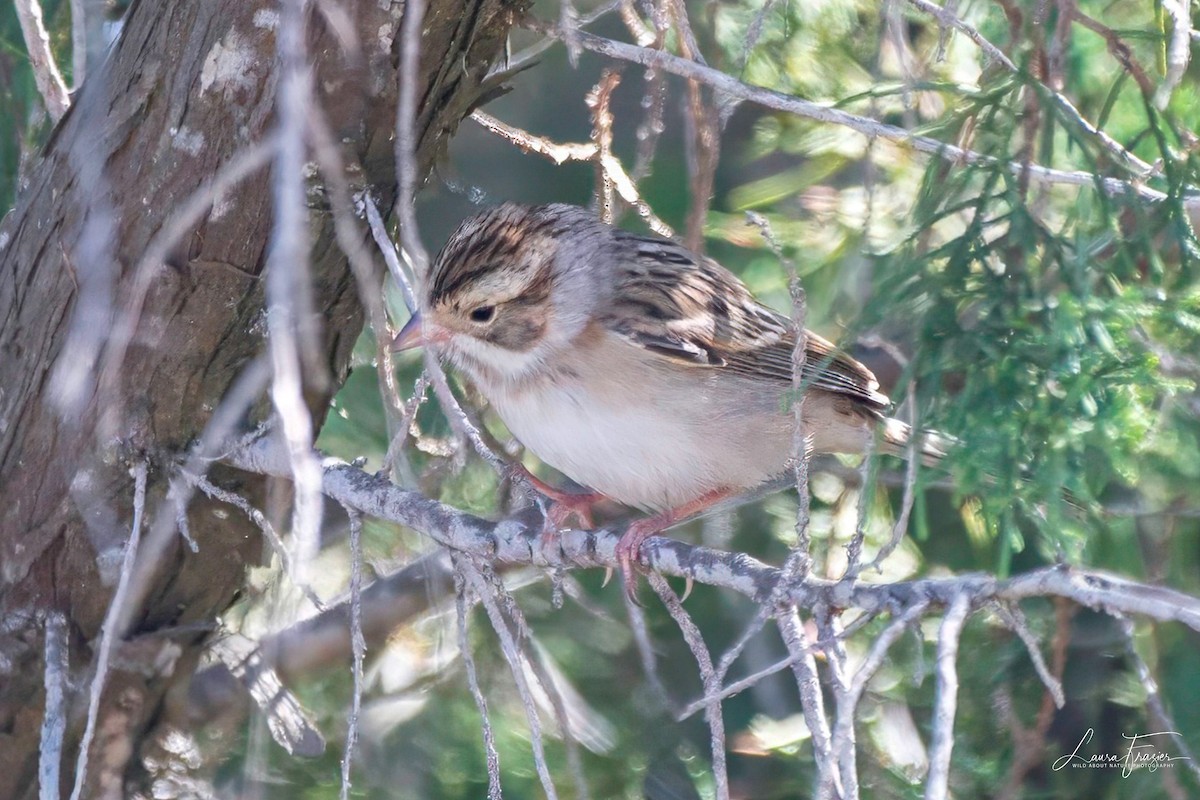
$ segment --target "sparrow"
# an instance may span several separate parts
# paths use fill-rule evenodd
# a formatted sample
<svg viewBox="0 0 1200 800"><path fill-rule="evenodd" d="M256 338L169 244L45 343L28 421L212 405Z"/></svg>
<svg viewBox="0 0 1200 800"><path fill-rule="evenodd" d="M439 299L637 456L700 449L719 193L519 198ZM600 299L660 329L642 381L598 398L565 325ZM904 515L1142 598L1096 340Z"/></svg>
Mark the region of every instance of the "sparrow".
<svg viewBox="0 0 1200 800"><path fill-rule="evenodd" d="M631 524L619 540L616 553L628 593L634 595L633 565L645 540L729 497L782 475L793 462L796 438L794 355L799 332L790 318L758 302L741 280L720 264L664 237L629 232L605 223L585 208L563 204L531 206L508 203L487 209L461 223L437 256L426 281L422 308L393 339L393 350L429 346L471 380L515 437L541 461L594 492L582 498L536 483L556 504L556 520L575 514L590 523L585 506L600 496L650 513ZM891 405L871 371L815 332L804 330L802 436L809 453L864 453L877 445L885 452L903 455L910 438L909 426L886 415ZM942 455L935 443L922 443L924 457L935 460Z"/></svg>

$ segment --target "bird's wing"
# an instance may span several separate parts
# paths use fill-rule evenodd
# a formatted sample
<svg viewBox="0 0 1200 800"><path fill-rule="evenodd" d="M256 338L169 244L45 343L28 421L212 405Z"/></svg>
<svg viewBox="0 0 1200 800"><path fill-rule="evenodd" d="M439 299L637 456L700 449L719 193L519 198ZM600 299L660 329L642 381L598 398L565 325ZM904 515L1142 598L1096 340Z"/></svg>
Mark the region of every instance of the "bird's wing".
<svg viewBox="0 0 1200 800"><path fill-rule="evenodd" d="M753 378L791 383L796 335L790 319L760 304L737 277L711 259L698 256L678 244L661 238L620 232L618 238L625 249L617 272L614 293L602 318L607 327L640 347L677 362L701 368L722 369ZM853 399L880 413L891 405L887 397L880 392L874 374L861 363L837 349L832 343L808 331L801 379L804 384Z"/></svg>

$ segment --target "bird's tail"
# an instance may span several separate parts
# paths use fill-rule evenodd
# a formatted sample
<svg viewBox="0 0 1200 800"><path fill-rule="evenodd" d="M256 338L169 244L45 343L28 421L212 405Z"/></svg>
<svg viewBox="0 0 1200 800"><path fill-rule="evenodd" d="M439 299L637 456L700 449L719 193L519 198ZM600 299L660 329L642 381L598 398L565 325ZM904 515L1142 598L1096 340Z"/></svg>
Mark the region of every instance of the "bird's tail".
<svg viewBox="0 0 1200 800"><path fill-rule="evenodd" d="M886 418L883 423L882 452L904 458L908 457L912 446L913 432L911 426L895 418ZM953 438L937 432L927 430L918 432L917 449L925 466L936 466L956 443Z"/></svg>

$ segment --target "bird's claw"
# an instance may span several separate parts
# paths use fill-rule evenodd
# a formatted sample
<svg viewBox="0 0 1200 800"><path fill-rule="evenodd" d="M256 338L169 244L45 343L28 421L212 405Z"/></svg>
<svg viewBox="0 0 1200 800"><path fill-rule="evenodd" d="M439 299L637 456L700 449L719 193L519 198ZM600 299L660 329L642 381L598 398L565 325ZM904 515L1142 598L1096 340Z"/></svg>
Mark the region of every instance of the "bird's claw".
<svg viewBox="0 0 1200 800"><path fill-rule="evenodd" d="M640 520L632 523L619 540L614 553L619 567L626 596L633 604L644 607L637 594L637 574L636 567L641 564L641 547L645 540L658 533L661 528L654 517L648 520Z"/></svg>
<svg viewBox="0 0 1200 800"><path fill-rule="evenodd" d="M582 494L574 495L566 493L558 493L554 495L546 495L551 499L546 515L548 522L554 526L555 530L562 530L573 517L582 530L590 530L594 528L595 524L592 511L592 506L598 496L594 494Z"/></svg>

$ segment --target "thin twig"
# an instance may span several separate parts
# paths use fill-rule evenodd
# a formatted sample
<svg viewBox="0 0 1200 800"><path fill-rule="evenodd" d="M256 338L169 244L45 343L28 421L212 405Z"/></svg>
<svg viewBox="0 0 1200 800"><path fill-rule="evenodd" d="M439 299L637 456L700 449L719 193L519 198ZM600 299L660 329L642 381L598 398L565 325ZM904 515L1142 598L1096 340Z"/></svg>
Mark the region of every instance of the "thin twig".
<svg viewBox="0 0 1200 800"><path fill-rule="evenodd" d="M403 13L401 48L398 75L399 84L395 126L395 139L394 150L398 184L398 192L394 210L398 223L401 250L411 256L416 276L423 277L428 269L429 258L420 237L416 220L414 200L418 182L416 123L419 98L418 82L420 67L421 33L426 7L425 0L406 0Z"/></svg>
<svg viewBox="0 0 1200 800"><path fill-rule="evenodd" d="M560 40L554 37L546 37L536 43L520 51L505 61L498 64L489 72L489 78L501 73L514 73L521 70ZM611 0L587 14L579 16L576 29L585 28L600 19L621 8L625 0Z"/></svg>
<svg viewBox="0 0 1200 800"><path fill-rule="evenodd" d="M839 800L858 800L859 794L855 716L858 699L853 690L855 675L850 672L849 658L843 640L839 615L832 613L830 607L822 606L813 611L826 659L836 706L836 713L831 738L831 756L833 761L828 772L840 781ZM833 797L833 785L829 783L818 784L816 796L820 800ZM860 669L859 676L865 674Z"/></svg>
<svg viewBox="0 0 1200 800"><path fill-rule="evenodd" d="M589 794L575 731L570 721L558 683L534 648L533 633L520 607L499 576L489 565L482 565L479 571L494 589L503 611L511 622L518 642L522 649L525 662L536 681L535 688L539 686L552 710L566 745L568 766L576 785L576 794L579 800L588 800Z"/></svg>
<svg viewBox="0 0 1200 800"><path fill-rule="evenodd" d="M919 152L962 165L1003 166L1018 176L1027 171L1030 179L1050 185L1095 186L1113 196L1132 195L1151 202L1167 200L1167 194L1136 182L1098 176L1092 172L1059 170L1036 164L1009 162L858 115L772 90L748 85L724 73L667 53L611 40L581 31L579 37L581 45L590 51L650 68L661 69L681 77L698 80L725 94L764 106L821 122L847 127L864 135L891 141ZM1200 205L1200 196L1188 196L1185 201L1189 206ZM541 28L554 34L553 29Z"/></svg>
<svg viewBox="0 0 1200 800"><path fill-rule="evenodd" d="M526 152L533 152L547 157L554 161L557 166L569 161L590 161L596 158L599 148L595 142L583 143L555 143L544 137L537 136L514 126L510 125L487 113L476 109L469 117L488 131L508 141Z"/></svg>
<svg viewBox="0 0 1200 800"><path fill-rule="evenodd" d="M309 277L309 240L304 172L306 112L310 102L304 39L308 0L289 0L282 5L277 42L282 74L278 90L279 134L272 178L276 217L267 254L266 283L268 342L273 374L270 393L289 452L295 489L291 536L295 545L294 568L301 581L318 548L323 499L320 489L320 465L312 450L315 429L304 396L305 377L318 381L314 361L319 348Z"/></svg>
<svg viewBox="0 0 1200 800"><path fill-rule="evenodd" d="M499 757L486 699L479 685L477 673L468 635L467 602L463 568L457 563L459 558L452 556L455 562L454 579L459 651L464 663L469 689L479 711L484 744L488 779L488 800L501 800L502 795L501 788Z"/></svg>
<svg viewBox="0 0 1200 800"><path fill-rule="evenodd" d="M351 769L355 745L357 741L363 686L363 668L366 645L363 637L361 592L362 586L362 550L361 545L362 521L360 512L350 508L345 508L349 519L349 533L351 568L350 582L351 646L353 657L352 675L353 685L351 708L347 724L347 731L341 766L341 800L348 800L351 787Z"/></svg>
<svg viewBox="0 0 1200 800"><path fill-rule="evenodd" d="M844 675L835 689L836 705L836 718L832 736L831 752L841 765L839 771L843 786L842 791L857 793L857 777L854 767L855 733L855 719L859 703L869 682L882 666L889 650L910 627L923 616L929 605L928 600L921 600L908 607L891 621L875 639L865 658L853 675Z"/></svg>
<svg viewBox="0 0 1200 800"><path fill-rule="evenodd" d="M785 572L801 580L807 577L812 567L810 522L811 510L811 495L809 489L809 467L811 455L811 439L804 421L804 411L806 388L803 378L807 357L808 332L806 328L807 316L806 296L794 261L786 257L766 218L755 212L747 212L747 221L758 228L762 236L786 270L791 304L791 323L795 337L791 357L791 372L793 427L792 453L793 471L798 502L795 524L796 539L785 567Z"/></svg>
<svg viewBox="0 0 1200 800"><path fill-rule="evenodd" d="M70 95L50 49L49 35L45 27L41 6L38 0L14 0L14 5L25 43L36 85L52 121L56 123L63 117L70 105Z"/></svg>
<svg viewBox="0 0 1200 800"><path fill-rule="evenodd" d="M1025 646L1036 671L1053 700L1057 708L1061 709L1065 704L1065 698L1061 681L1050 672L1041 653L1039 642L1030 629L1020 606L1000 603L997 607L999 618L1006 627L1017 635Z"/></svg>
<svg viewBox="0 0 1200 800"><path fill-rule="evenodd" d="M812 668L811 677L818 682L810 685L820 687L813 654L826 643L810 641L802 626L784 631L785 643L789 648L789 655L756 672L727 684L717 696L723 700L736 695L755 685L763 679L784 669L795 666L799 661L806 659L811 661ZM691 702L675 714L677 721L683 721L705 708L709 700L704 696ZM865 614L839 634L844 638L862 628L874 616ZM780 621L788 613L796 614L796 609L789 611L781 610L773 616ZM792 653L793 644L803 642L805 650L797 649ZM789 642L786 637L793 635L796 630L801 635ZM736 645L724 653L722 660L731 655ZM808 687L801 689L802 698ZM718 663L718 675L722 674Z"/></svg>
<svg viewBox="0 0 1200 800"><path fill-rule="evenodd" d="M244 446L258 435L258 430L238 437L237 432L244 421L247 411L262 395L270 380L270 365L266 355L259 355L244 367L221 399L180 469L185 474L205 476L214 459L224 456L227 449L236 449ZM174 539L179 518L185 513L195 487L178 476L172 476L168 502L160 504L144 538L135 571L129 587L129 602L119 618L118 629L123 632L128 629L134 611L150 591L155 576L164 564L164 556Z"/></svg>
<svg viewBox="0 0 1200 800"><path fill-rule="evenodd" d="M426 399L429 386L428 372L422 371L415 382L411 395L404 408L404 412L396 431L390 442L383 461L382 470L385 474L389 474L396 463L407 464L407 459L402 459L403 448L412 429L416 415ZM405 480L415 486L416 477L406 475Z"/></svg>
<svg viewBox="0 0 1200 800"><path fill-rule="evenodd" d="M661 575L651 572L648 576L649 583L662 600L668 612L679 628L684 639L696 660L702 681L707 704L705 716L710 729L712 765L717 800L729 800L730 794L726 761L725 735L721 703L719 696L721 687L708 650L701 633L679 599Z"/></svg>
<svg viewBox="0 0 1200 800"><path fill-rule="evenodd" d="M687 153L690 169L690 197L684 239L688 248L698 253L703 252L705 227L714 186L716 169L718 165L720 141L719 133L720 117L705 99L701 81L689 79L687 85L687 101L684 106L689 136ZM678 35L679 46L683 57L701 65L706 65L691 27L684 0L667 0Z"/></svg>
<svg viewBox="0 0 1200 800"><path fill-rule="evenodd" d="M1102 130L1088 121L1069 99L1046 84L1038 82L1037 87L1046 94L1065 116L1069 118L1087 134L1096 138L1107 151L1141 177L1149 176L1153 171L1153 167L1126 149ZM1011 73L1021 76L1022 72L1005 53L989 41L976 29L967 23L952 10L939 6L930 0L907 0L911 5L936 18L942 26L952 27L964 34L982 50L986 56L1000 64ZM1173 3L1185 0L1165 0L1164 8Z"/></svg>
<svg viewBox="0 0 1200 800"><path fill-rule="evenodd" d="M1144 97L1151 98L1155 92L1154 84L1135 57L1132 51L1116 31L1082 12L1077 5L1073 5L1071 11L1074 21L1104 38L1109 51L1123 69L1133 77Z"/></svg>
<svg viewBox="0 0 1200 800"><path fill-rule="evenodd" d="M1166 73L1154 96L1155 105L1161 110L1166 108L1174 91L1180 84L1187 71L1190 60L1191 30L1192 30L1190 0L1161 0L1160 6L1171 20L1171 32L1167 39L1166 52Z"/></svg>
<svg viewBox="0 0 1200 800"><path fill-rule="evenodd" d="M560 8L559 26L563 33L569 60L572 67L577 67L580 48L575 36L579 26L579 14L571 0L559 0Z"/></svg>
<svg viewBox="0 0 1200 800"><path fill-rule="evenodd" d="M523 655L506 618L492 593L492 588L481 573L478 567L467 558L460 558L458 562L472 591L484 607L501 644L502 651L508 663L524 708L529 728L536 770L548 800L556 800L557 794L546 760L541 724L536 709L532 692L527 680Z"/></svg>
<svg viewBox="0 0 1200 800"><path fill-rule="evenodd" d="M140 541L146 494L148 467L146 461L138 461L131 470L135 483L131 532L125 547L118 584L110 601L100 633L99 647L96 652L93 677L89 689L87 719L83 735L80 741L76 765L74 784L70 800L79 800L85 789L89 753L98 721L101 698L107 678L113 644L121 635L118 624L129 596L129 588Z"/></svg>
<svg viewBox="0 0 1200 800"><path fill-rule="evenodd" d="M585 102L590 110L592 123L592 139L597 148L595 193L598 215L603 222L610 225L614 222L616 213L613 181L606 167L607 162L615 160L612 154L613 118L610 108L611 96L620 82L620 74L614 70L604 69L599 82L587 93Z"/></svg>
<svg viewBox="0 0 1200 800"><path fill-rule="evenodd" d="M636 161L631 174L634 181L639 181L649 175L660 138L665 128L664 122L667 88L665 73L648 68L644 73L644 88L641 103L643 118L636 131L637 145ZM653 21L655 32L644 41L639 39L637 44L663 50L670 28L667 0L659 0L654 6Z"/></svg>
<svg viewBox="0 0 1200 800"><path fill-rule="evenodd" d="M384 408L389 440L398 435L405 408L396 383L385 305L383 301L383 274L378 268L359 226L355 223L352 211L354 203L343 160L324 115L315 103L310 103L307 116L308 130L313 150L329 190L335 235L342 250L346 254L355 277L360 301L365 309L375 340L377 381Z"/></svg>
<svg viewBox="0 0 1200 800"><path fill-rule="evenodd" d="M925 800L944 800L948 795L949 770L954 741L954 723L956 712L958 689L958 679L956 660L962 629L971 606L971 599L965 592L955 597L946 613L939 630L936 666L937 685L932 724L933 733L929 756L929 765L924 794Z"/></svg>
<svg viewBox="0 0 1200 800"><path fill-rule="evenodd" d="M776 615L777 624L789 654L789 659L800 695L802 712L812 738L813 754L817 769L816 782L817 794L821 794L821 787L829 787L836 793L841 794L840 779L834 763L832 752L832 734L830 730L814 654L815 650L805 630L796 608L780 608Z"/></svg>
<svg viewBox="0 0 1200 800"><path fill-rule="evenodd" d="M1121 626L1125 641L1126 654L1132 663L1138 679L1146 693L1146 701L1149 714L1153 723L1162 728L1164 733L1171 733L1174 746L1195 777L1200 781L1200 765L1184 739L1178 732L1178 727L1164 705L1157 683L1146 662L1136 648L1134 625L1131 619L1118 613L1113 615Z"/></svg>
<svg viewBox="0 0 1200 800"><path fill-rule="evenodd" d="M178 474L181 479L210 497L238 508L261 530L272 549L279 558L283 572L317 610L322 610L326 607L324 603L296 567L293 554L265 515L245 498L235 492L226 490L212 483L203 476L181 470Z"/></svg>
<svg viewBox="0 0 1200 800"><path fill-rule="evenodd" d="M63 751L62 747L66 724L66 713L65 693L69 686L69 647L67 621L65 615L57 611L51 611L46 616L44 630L44 683L46 691L46 698L40 737L38 769L39 785L39 800L60 800L60 774Z"/></svg>

